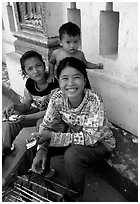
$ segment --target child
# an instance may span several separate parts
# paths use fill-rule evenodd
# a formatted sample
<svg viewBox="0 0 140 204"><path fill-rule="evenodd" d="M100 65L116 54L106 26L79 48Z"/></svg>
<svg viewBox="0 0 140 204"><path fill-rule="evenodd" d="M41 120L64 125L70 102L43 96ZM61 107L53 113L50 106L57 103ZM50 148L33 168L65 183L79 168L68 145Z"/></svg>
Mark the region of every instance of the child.
<svg viewBox="0 0 140 204"><path fill-rule="evenodd" d="M14 113L18 114L19 116L17 118L16 122L9 122L7 121L5 125L6 125L5 132L3 136L2 148L3 150L3 158L11 153L11 150L12 144L16 137L19 133L22 128L27 127L37 126L38 129L38 127L40 122L43 118L48 104L47 98L46 101L42 103L42 98L47 96L49 100L49 95L51 91L59 86L58 81L56 80L52 83L48 83L48 75L45 70L45 63L42 58L42 56L38 53L34 51L28 51L24 54L23 54L20 60L22 76L25 78L27 76L28 78L25 85L24 96L24 97L23 101L19 104L11 104L6 108L3 111L3 117L7 118L7 119Z"/></svg>
<svg viewBox="0 0 140 204"><path fill-rule="evenodd" d="M78 59L74 57L65 57L59 64L57 68L56 73L59 83L60 88L51 96L46 113L44 117L43 122L40 126L39 133L34 133L35 137L41 135L40 139L38 140L38 144L42 144L37 152L34 160L32 165L32 169L35 170L38 163L42 161L42 169L46 169L47 173L50 169L50 161L52 156L64 154L64 164L68 181L68 186L69 188L79 192L79 196L83 194L86 175L86 170L89 164L94 164L98 160L105 158L109 154L110 154L115 147L116 143L111 130L110 130L108 121L105 115L103 101L101 97L93 90L89 88L89 84L87 84L88 79L86 70L86 66L83 62ZM53 126L62 120L68 127L66 131L63 130L54 131ZM46 155L45 145L45 140L50 140L50 145ZM46 157L47 155L47 163L46 161Z"/></svg>
<svg viewBox="0 0 140 204"><path fill-rule="evenodd" d="M81 37L80 29L77 25L71 22L69 22L62 25L59 30L59 36L60 44L62 47L58 49L53 52L51 57L49 61L49 68L50 78L48 79L52 80L54 78L55 74L55 67L57 67L59 63L59 61L66 57L74 57L84 62L86 66L86 68L93 69L103 69L103 64L101 63L95 64L87 61L84 54L81 50L78 50L79 45L80 41L80 35Z"/></svg>

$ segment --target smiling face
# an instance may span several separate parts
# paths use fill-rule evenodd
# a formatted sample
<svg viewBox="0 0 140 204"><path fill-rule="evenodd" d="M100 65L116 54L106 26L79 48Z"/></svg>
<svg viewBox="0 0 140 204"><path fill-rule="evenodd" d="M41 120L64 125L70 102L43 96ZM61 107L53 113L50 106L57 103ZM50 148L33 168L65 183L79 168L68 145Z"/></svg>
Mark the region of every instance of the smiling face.
<svg viewBox="0 0 140 204"><path fill-rule="evenodd" d="M25 71L28 76L32 79L37 82L42 81L45 77L45 68L43 62L41 61L36 57L33 57L26 59L24 65L25 67Z"/></svg>
<svg viewBox="0 0 140 204"><path fill-rule="evenodd" d="M69 101L72 107L76 107L80 104L82 100L84 95L83 96L83 92L85 85L85 79L81 72L74 68L75 67L66 66L61 72L59 78L59 85L64 94L69 98Z"/></svg>
<svg viewBox="0 0 140 204"><path fill-rule="evenodd" d="M63 34L62 41L61 39L61 43L63 47L63 48L67 53L72 54L76 52L79 46L80 39L79 35L72 37L74 36L70 36L67 34Z"/></svg>

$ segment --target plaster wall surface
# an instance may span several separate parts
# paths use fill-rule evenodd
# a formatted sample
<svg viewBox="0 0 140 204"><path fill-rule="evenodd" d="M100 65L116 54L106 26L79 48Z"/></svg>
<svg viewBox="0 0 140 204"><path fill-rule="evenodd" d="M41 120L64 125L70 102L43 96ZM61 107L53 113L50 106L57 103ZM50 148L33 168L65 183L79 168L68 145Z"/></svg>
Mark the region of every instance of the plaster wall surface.
<svg viewBox="0 0 140 204"><path fill-rule="evenodd" d="M8 53L6 56L6 62L8 66L8 76L9 74L11 88L18 94L22 97L24 96L24 91L25 79L24 81L20 73L21 68L20 63L20 59L21 55L14 52L11 53Z"/></svg>
<svg viewBox="0 0 140 204"><path fill-rule="evenodd" d="M121 80L126 83L137 86L138 80L137 76L138 76L138 2L113 2L113 10L119 12L120 16L119 25L119 32L118 51L118 55L107 55L105 56L99 55L99 40L100 18L100 11L105 9L106 4L101 2L97 3L93 2L88 3L82 2L77 2L77 7L81 9L81 20L82 42L82 48L86 56L87 60L95 63L100 62L104 63L104 68L103 73L111 76Z"/></svg>
<svg viewBox="0 0 140 204"><path fill-rule="evenodd" d="M138 134L138 93L137 95L138 90L137 87L126 86L126 84L122 82L119 83L119 82L100 73L95 71L88 70L88 73L89 79L93 88L103 97L105 108L106 113L109 120L114 123L132 133L137 136Z"/></svg>
<svg viewBox="0 0 140 204"><path fill-rule="evenodd" d="M53 5L52 2L46 2L46 9L45 7L47 18L47 22L48 28L47 32L48 37L51 37L58 36L58 30L61 25L65 22L67 22L67 9L69 5L67 2L53 2Z"/></svg>
<svg viewBox="0 0 140 204"><path fill-rule="evenodd" d="M138 136L138 70L138 2L113 2L113 10L119 12L119 30L118 51L118 55L100 55L99 52L100 11L106 9L106 4L101 2L97 3L93 2L88 3L82 2L77 2L77 7L81 9L81 19L82 41L82 48L88 61L96 63L101 62L104 64L104 69L101 71L88 70L91 83L92 87L100 93L103 97L105 102L107 113L110 120L125 129Z"/></svg>

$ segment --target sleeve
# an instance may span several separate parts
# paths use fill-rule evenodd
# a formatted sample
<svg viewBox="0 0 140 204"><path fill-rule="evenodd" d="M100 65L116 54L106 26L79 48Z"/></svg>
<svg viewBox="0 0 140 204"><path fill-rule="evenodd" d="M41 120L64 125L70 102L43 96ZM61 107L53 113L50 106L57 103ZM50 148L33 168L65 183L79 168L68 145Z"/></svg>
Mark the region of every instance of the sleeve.
<svg viewBox="0 0 140 204"><path fill-rule="evenodd" d="M101 142L106 146L108 150L115 148L116 142L112 132L110 129L110 125L106 117L105 111L104 108L103 101L101 97L98 98L99 101L97 107L93 103L91 106L89 115L87 118L87 120L83 127L83 132L85 140L85 145L88 146L88 145L93 146L98 142L100 141ZM97 101L96 102L97 104Z"/></svg>
<svg viewBox="0 0 140 204"><path fill-rule="evenodd" d="M61 114L59 112L61 101L61 99L53 97L56 94L54 93L55 94L51 96L46 112L43 120L42 124L40 125L39 132L42 132L44 130L48 130L48 129L52 131L53 132L64 132L65 128L65 125L67 125L63 122Z"/></svg>
<svg viewBox="0 0 140 204"><path fill-rule="evenodd" d="M105 125L105 115L103 103L102 99L97 102L95 102L99 104L96 106L93 102L91 105L89 114L85 123L83 127L83 131L85 139L85 145L93 145L98 141L102 139L103 136L104 138L105 132L106 132L108 128Z"/></svg>

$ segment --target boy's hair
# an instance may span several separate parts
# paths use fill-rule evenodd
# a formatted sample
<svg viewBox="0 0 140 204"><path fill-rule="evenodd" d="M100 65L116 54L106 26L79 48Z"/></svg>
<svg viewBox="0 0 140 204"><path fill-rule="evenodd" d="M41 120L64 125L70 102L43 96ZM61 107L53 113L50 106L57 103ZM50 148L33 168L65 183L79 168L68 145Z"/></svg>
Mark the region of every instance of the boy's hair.
<svg viewBox="0 0 140 204"><path fill-rule="evenodd" d="M45 63L42 58L42 57L38 52L31 50L26 52L21 56L20 60L21 68L21 74L23 77L24 78L25 78L27 74L25 70L25 61L30 58L34 57L37 58L42 62L43 62L44 66L45 69Z"/></svg>
<svg viewBox="0 0 140 204"><path fill-rule="evenodd" d="M67 66L68 66L72 67L76 69L83 75L86 80L85 88L87 88L91 89L90 83L87 75L86 67L85 63L84 63L80 60L74 57L67 57L65 58L59 62L59 64L56 70L56 75L58 80L62 70Z"/></svg>
<svg viewBox="0 0 140 204"><path fill-rule="evenodd" d="M61 41L64 34L68 34L69 36L73 36L74 37L78 35L79 37L81 35L80 28L78 27L79 26L71 22L70 22L63 24L59 29L59 38Z"/></svg>

